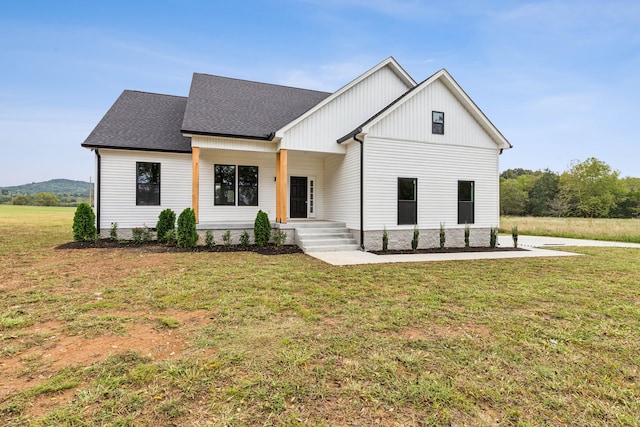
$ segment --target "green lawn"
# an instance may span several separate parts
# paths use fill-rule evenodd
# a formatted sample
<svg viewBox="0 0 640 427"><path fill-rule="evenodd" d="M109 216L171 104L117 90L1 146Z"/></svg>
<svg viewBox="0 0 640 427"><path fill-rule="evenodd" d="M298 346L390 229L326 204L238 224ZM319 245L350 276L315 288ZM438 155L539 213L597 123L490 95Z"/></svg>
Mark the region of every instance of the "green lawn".
<svg viewBox="0 0 640 427"><path fill-rule="evenodd" d="M571 248L585 256L569 257L331 267L305 255L264 256L252 253L151 253L130 249L58 250L55 246L71 239L72 210L9 211L0 206L0 417L6 425L291 425L574 425L579 426L638 425L640 402L640 251L635 249ZM141 331L159 338L147 349L115 347L94 357L105 341L121 342ZM51 360L80 341L77 350L87 352L86 360L67 353L64 360L80 362L56 364ZM174 354L151 351L165 341L181 342Z"/></svg>

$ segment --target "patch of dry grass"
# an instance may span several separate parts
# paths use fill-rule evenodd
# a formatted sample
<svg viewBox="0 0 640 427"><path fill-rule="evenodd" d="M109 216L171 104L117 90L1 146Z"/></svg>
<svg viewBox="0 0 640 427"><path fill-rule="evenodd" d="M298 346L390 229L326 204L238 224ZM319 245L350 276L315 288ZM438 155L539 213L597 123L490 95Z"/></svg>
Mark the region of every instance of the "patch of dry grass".
<svg viewBox="0 0 640 427"><path fill-rule="evenodd" d="M511 233L512 227L517 225L519 234L573 238L640 243L640 219L611 219L577 218L533 217L519 217L503 216L500 220L500 233Z"/></svg>

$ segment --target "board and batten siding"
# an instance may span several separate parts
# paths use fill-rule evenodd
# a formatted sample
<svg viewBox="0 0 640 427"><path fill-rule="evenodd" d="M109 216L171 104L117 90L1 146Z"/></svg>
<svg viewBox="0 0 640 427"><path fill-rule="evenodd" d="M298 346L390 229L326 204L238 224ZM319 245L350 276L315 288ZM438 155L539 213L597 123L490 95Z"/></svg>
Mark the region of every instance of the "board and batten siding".
<svg viewBox="0 0 640 427"><path fill-rule="evenodd" d="M436 143L452 144L492 149L497 147L496 143L441 81L437 80L421 90L377 123L371 126L369 135L377 137L391 137L398 140L419 141L430 141ZM432 111L444 112L445 121L444 128L444 135L432 134Z"/></svg>
<svg viewBox="0 0 640 427"><path fill-rule="evenodd" d="M250 152L221 150L207 150L203 149L200 153L199 178L199 223L226 222L254 222L258 211L262 210L267 213L271 221L275 221L275 196L276 192L275 177L275 154L271 153ZM258 166L258 206L214 206L214 187L215 183L214 168L215 164L242 166ZM236 204L237 202L237 179L236 181Z"/></svg>
<svg viewBox="0 0 640 427"><path fill-rule="evenodd" d="M325 188L327 189L324 193L325 215L324 219L335 221L345 222L347 228L360 230L360 144L356 142L345 143L346 155L334 155L328 156L325 160Z"/></svg>
<svg viewBox="0 0 640 427"><path fill-rule="evenodd" d="M472 227L485 228L498 226L499 210L498 150L485 148L429 143L414 141L383 139L367 137L365 143L365 230L380 230L385 226L388 230L413 228L413 225L397 225L397 192L398 178L417 178L418 195L417 200L417 209L418 227L422 229L437 229L443 222L446 228L454 228L465 227L457 223L458 203L458 180L475 181L475 221Z"/></svg>
<svg viewBox="0 0 640 427"><path fill-rule="evenodd" d="M101 230L109 229L113 223L118 223L118 227L123 229L146 226L151 228L155 227L160 212L164 209L169 208L175 211L177 215L186 207L191 207L191 154L183 154L122 150L100 149L101 162L100 185L100 222L99 226ZM136 206L136 162L151 162L160 163L160 193L161 206Z"/></svg>
<svg viewBox="0 0 640 427"><path fill-rule="evenodd" d="M407 86L390 67L385 66L334 99L314 113L286 131L280 144L281 148L297 150L331 153L345 153L345 147L336 143L338 139L346 135L408 90Z"/></svg>

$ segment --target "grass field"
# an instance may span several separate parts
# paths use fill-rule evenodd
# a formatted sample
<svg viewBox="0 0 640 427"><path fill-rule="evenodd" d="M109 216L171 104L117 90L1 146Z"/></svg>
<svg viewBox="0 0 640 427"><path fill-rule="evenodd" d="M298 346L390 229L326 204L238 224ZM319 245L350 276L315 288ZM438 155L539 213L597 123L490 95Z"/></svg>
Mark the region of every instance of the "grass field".
<svg viewBox="0 0 640 427"><path fill-rule="evenodd" d="M500 218L500 232L510 234L513 226L517 226L519 234L549 236L598 240L618 241L625 242L640 243L640 219L609 219L575 218L529 217L504 217Z"/></svg>
<svg viewBox="0 0 640 427"><path fill-rule="evenodd" d="M585 256L334 267L304 255L265 256L252 253L148 253L141 249L59 250L54 247L71 239L72 209L0 207L0 421L7 426L319 425L516 425L523 426L556 425L597 426L640 425L640 252L636 249L572 248Z"/></svg>

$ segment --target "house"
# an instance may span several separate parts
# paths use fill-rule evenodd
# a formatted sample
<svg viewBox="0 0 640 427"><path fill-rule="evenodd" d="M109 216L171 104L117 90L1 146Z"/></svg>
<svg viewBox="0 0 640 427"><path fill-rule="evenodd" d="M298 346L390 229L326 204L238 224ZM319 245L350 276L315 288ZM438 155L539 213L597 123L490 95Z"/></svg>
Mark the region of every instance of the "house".
<svg viewBox="0 0 640 427"><path fill-rule="evenodd" d="M307 250L346 248L381 249L383 230L389 234L389 248L409 248L415 227L420 231L419 247L438 247L441 225L446 230L447 246L463 246L465 227L469 227L472 246L488 246L490 229L499 225L499 155L511 145L444 68L418 84L391 56L333 93L310 90L194 73L188 97L182 97L125 90L81 146L95 151L97 184L95 203L98 229L104 234L116 222L121 230L155 225L160 211L169 207L179 214L186 206L195 209L199 230L213 229L218 242L224 231L252 230L258 209L267 212L275 227L287 232L289 242L295 241ZM321 235L321 226L342 228Z"/></svg>

